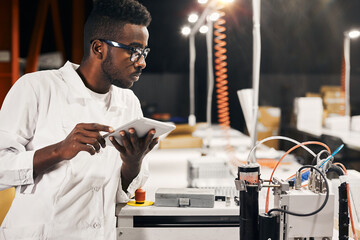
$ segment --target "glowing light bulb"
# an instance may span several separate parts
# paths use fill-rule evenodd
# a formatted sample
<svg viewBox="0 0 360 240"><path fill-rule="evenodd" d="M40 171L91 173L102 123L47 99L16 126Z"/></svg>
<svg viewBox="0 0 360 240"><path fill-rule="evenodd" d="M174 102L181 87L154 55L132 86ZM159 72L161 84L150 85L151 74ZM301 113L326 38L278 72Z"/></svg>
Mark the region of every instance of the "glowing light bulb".
<svg viewBox="0 0 360 240"><path fill-rule="evenodd" d="M198 15L195 13L193 13L189 15L188 20L190 23L195 23L198 19Z"/></svg>
<svg viewBox="0 0 360 240"><path fill-rule="evenodd" d="M199 32L204 34L205 33L209 32L208 31L208 26L204 25L200 27Z"/></svg>
<svg viewBox="0 0 360 240"><path fill-rule="evenodd" d="M191 28L187 26L184 26L181 31L182 34L186 36L190 34L191 32Z"/></svg>
<svg viewBox="0 0 360 240"><path fill-rule="evenodd" d="M207 0L198 0L198 3L203 4L205 4L209 1Z"/></svg>
<svg viewBox="0 0 360 240"><path fill-rule="evenodd" d="M209 18L211 21L215 21L219 19L220 15L218 12L212 12L214 13L210 14Z"/></svg>
<svg viewBox="0 0 360 240"><path fill-rule="evenodd" d="M358 30L353 30L349 32L348 35L350 38L356 38L360 36L360 31Z"/></svg>

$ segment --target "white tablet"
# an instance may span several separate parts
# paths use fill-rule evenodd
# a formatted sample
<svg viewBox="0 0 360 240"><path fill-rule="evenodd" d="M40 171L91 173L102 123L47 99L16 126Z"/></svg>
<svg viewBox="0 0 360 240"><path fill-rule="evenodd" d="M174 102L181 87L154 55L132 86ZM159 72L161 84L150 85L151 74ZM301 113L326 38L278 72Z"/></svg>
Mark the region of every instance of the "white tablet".
<svg viewBox="0 0 360 240"><path fill-rule="evenodd" d="M176 128L174 124L173 124L162 122L148 118L144 117L140 117L140 118L135 119L119 127L112 133L108 133L104 135L103 136L106 142L107 147L108 146L112 146L112 144L110 140L109 139L110 136L114 136L118 143L122 145L121 141L121 137L119 133L119 132L123 130L127 132L130 128L134 128L139 138L146 136L146 135L151 129L155 129L156 133L155 132L154 138L158 137L162 135L170 132Z"/></svg>

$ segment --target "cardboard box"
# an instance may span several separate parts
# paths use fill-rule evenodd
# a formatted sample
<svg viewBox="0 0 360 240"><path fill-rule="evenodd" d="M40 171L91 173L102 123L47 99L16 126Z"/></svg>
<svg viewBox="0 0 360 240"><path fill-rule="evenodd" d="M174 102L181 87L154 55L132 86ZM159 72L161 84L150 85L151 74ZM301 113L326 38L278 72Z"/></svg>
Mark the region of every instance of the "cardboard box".
<svg viewBox="0 0 360 240"><path fill-rule="evenodd" d="M159 148L162 149L169 149L188 148L201 148L203 144L202 138L198 137L195 137L191 135L169 135L169 136L159 142Z"/></svg>
<svg viewBox="0 0 360 240"><path fill-rule="evenodd" d="M337 114L336 115L344 116L345 114L345 105L343 104L330 104L326 106L326 111L327 109L329 117L331 115Z"/></svg>
<svg viewBox="0 0 360 240"><path fill-rule="evenodd" d="M318 93L307 92L305 95L305 97L321 97L321 95L322 94Z"/></svg>
<svg viewBox="0 0 360 240"><path fill-rule="evenodd" d="M273 136L279 135L280 130L281 110L281 109L277 107L267 106L260 106L259 108L258 119L257 132L258 136L258 140L261 140L268 137ZM270 147L277 149L279 148L279 143L276 139L271 141L265 142L264 144Z"/></svg>
<svg viewBox="0 0 360 240"><path fill-rule="evenodd" d="M279 128L280 124L281 111L280 108L276 107L266 106L260 106L259 109L258 118L258 122L265 126L265 127L274 128Z"/></svg>
<svg viewBox="0 0 360 240"><path fill-rule="evenodd" d="M159 148L162 149L168 149L189 148L201 148L203 144L203 142L202 138L192 136L192 134L196 129L197 125L195 126L191 126L187 124L177 124L175 129L165 138L160 141L159 144Z"/></svg>
<svg viewBox="0 0 360 240"><path fill-rule="evenodd" d="M323 96L323 101L325 105L334 104L345 104L345 94L344 92L336 91L337 92L333 91L329 92L325 92Z"/></svg>
<svg viewBox="0 0 360 240"><path fill-rule="evenodd" d="M176 129L173 130L169 135L169 136L180 135L192 135L192 133L196 130L197 126L198 125L193 126L188 125L190 124L176 124Z"/></svg>
<svg viewBox="0 0 360 240"><path fill-rule="evenodd" d="M341 92L342 90L341 91L341 86L333 85L323 85L322 87L321 85L320 92L322 96L327 92Z"/></svg>
<svg viewBox="0 0 360 240"><path fill-rule="evenodd" d="M324 108L329 116L344 116L345 114L345 93L341 88L340 86L322 86L321 89L321 93L323 100Z"/></svg>

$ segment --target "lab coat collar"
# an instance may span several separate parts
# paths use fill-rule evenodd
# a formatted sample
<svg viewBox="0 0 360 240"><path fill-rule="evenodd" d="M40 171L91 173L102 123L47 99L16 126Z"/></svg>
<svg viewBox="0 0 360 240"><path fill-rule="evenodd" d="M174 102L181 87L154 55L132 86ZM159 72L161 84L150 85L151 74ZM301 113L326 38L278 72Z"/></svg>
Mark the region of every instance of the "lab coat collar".
<svg viewBox="0 0 360 240"><path fill-rule="evenodd" d="M82 101L86 102L92 99L88 89L85 85L80 77L76 71L76 69L80 66L69 61L67 61L64 66L59 69L61 73L63 79L69 87L68 95L68 99L70 102L77 101ZM126 105L119 95L114 93L118 91L114 91L116 87L111 86L110 91L111 97L109 111L115 111L126 108Z"/></svg>

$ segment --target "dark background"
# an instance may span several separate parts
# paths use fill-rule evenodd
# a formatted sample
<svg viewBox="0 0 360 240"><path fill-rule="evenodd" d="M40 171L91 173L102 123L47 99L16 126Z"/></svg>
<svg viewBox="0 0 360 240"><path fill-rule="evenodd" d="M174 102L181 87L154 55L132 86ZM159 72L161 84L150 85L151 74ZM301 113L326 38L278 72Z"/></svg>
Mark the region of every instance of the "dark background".
<svg viewBox="0 0 360 240"><path fill-rule="evenodd" d="M343 32L355 27L360 27L360 0L263 0L261 4L261 35L262 41L260 91L259 101L261 105L268 105L280 107L282 111L282 128L289 124L294 97L304 96L306 92L319 92L320 85L340 85L343 48ZM151 52L147 60L147 66L140 81L134 85L133 89L142 103L145 114L160 113L169 113L174 117L179 117L186 120L189 114L189 90L188 76L189 52L188 39L180 34L181 28L187 21L187 16L193 12L201 13L202 7L194 0L140 0L152 14L153 21L149 27ZM243 131L245 125L236 91L242 89L251 87L252 65L252 0L235 0L231 7L224 9L226 22L229 91L230 119L232 127ZM205 36L198 34L196 38L197 55L196 64L196 115L198 121L206 121L206 51ZM25 58L29 48L29 43L36 15L37 1L20 0L20 37L21 57ZM351 41L351 94L352 114L359 114L360 98L357 93L360 83L360 39ZM71 60L71 30L72 22L71 15L71 0L61 0L59 4L67 59ZM52 28L51 18L49 16L42 46L42 53L56 51ZM84 8L87 15L92 5L92 0L85 0ZM213 109L213 122L217 122L216 105L214 100Z"/></svg>

